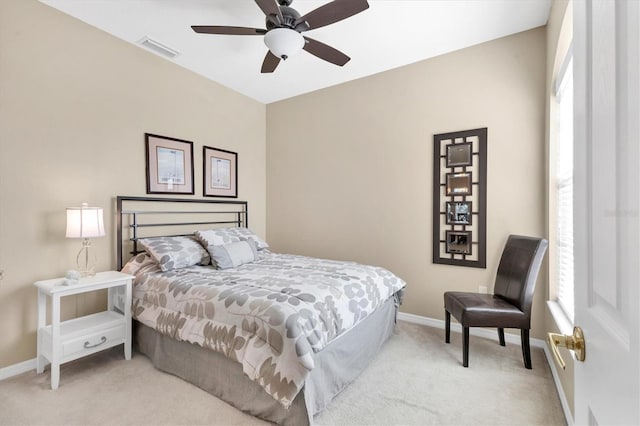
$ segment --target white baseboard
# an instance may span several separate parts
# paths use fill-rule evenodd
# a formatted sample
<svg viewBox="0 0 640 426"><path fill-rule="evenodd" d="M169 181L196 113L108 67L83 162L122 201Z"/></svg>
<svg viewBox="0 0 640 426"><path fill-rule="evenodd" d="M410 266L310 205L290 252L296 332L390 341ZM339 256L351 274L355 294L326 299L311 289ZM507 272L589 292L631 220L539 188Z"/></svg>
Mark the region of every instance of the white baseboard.
<svg viewBox="0 0 640 426"><path fill-rule="evenodd" d="M544 340L530 338L530 346L541 348L544 350L545 357L552 373L553 380L557 390L565 417L568 426L573 426L574 422L565 393L560 382L559 376L554 362L551 356L547 345ZM397 319L399 320L424 325L444 330L445 326L445 321L402 312L398 312ZM497 340L497 330L474 327L470 329L470 335ZM505 333L505 342L521 345L520 336L508 333ZM462 327L459 323L452 321L451 326L451 330L458 333L462 333Z"/></svg>
<svg viewBox="0 0 640 426"><path fill-rule="evenodd" d="M34 358L29 360L0 369L0 381L6 379L10 378L23 373L36 369L36 359Z"/></svg>

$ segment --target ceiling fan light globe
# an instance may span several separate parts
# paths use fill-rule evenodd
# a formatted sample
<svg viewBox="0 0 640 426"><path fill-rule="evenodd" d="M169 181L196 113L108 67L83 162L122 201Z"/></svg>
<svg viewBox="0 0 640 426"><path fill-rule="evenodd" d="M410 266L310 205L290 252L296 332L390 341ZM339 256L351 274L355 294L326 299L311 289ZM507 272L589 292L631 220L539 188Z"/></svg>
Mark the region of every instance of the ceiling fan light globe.
<svg viewBox="0 0 640 426"><path fill-rule="evenodd" d="M285 28L276 28L267 32L264 38L265 45L268 47L272 54L280 58L285 59L299 52L304 47L305 41L302 35L293 29Z"/></svg>

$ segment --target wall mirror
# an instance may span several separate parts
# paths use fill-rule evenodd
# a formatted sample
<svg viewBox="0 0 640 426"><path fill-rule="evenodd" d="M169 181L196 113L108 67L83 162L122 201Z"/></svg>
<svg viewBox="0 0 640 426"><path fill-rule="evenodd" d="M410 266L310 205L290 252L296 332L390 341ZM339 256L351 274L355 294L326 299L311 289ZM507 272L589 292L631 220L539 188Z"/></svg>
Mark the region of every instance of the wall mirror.
<svg viewBox="0 0 640 426"><path fill-rule="evenodd" d="M459 143L457 144L451 144L447 145L446 150L446 163L447 167L470 166L472 165L472 143Z"/></svg>
<svg viewBox="0 0 640 426"><path fill-rule="evenodd" d="M472 221L472 202L446 202L446 224L470 225Z"/></svg>
<svg viewBox="0 0 640 426"><path fill-rule="evenodd" d="M433 263L486 268L486 220L487 178L487 128L475 129L434 135L433 214Z"/></svg>
<svg viewBox="0 0 640 426"><path fill-rule="evenodd" d="M472 176L470 172L465 172L461 173L446 173L446 195L468 195L472 193Z"/></svg>
<svg viewBox="0 0 640 426"><path fill-rule="evenodd" d="M472 250L471 239L471 233L467 231L446 231L446 253L467 254L471 254Z"/></svg>

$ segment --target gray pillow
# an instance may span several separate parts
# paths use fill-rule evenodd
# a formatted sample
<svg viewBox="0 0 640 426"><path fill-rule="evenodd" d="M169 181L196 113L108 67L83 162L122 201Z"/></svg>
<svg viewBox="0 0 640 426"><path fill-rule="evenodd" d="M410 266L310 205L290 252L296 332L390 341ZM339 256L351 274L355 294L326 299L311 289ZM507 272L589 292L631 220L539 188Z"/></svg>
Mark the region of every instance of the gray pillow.
<svg viewBox="0 0 640 426"><path fill-rule="evenodd" d="M226 244L209 246L208 249L218 269L226 269L236 267L246 263L250 263L258 259L258 254L255 242L250 239Z"/></svg>
<svg viewBox="0 0 640 426"><path fill-rule="evenodd" d="M198 264L203 265L207 265L211 262L209 254L193 237L185 236L178 236L176 237L155 237L145 238L138 241L158 264L163 271L168 271L182 268Z"/></svg>
<svg viewBox="0 0 640 426"><path fill-rule="evenodd" d="M251 229L240 227L232 227L230 228L220 228L195 232L195 237L208 249L212 246L219 245L246 240L250 240L254 242L258 251L269 247L267 243L250 230Z"/></svg>

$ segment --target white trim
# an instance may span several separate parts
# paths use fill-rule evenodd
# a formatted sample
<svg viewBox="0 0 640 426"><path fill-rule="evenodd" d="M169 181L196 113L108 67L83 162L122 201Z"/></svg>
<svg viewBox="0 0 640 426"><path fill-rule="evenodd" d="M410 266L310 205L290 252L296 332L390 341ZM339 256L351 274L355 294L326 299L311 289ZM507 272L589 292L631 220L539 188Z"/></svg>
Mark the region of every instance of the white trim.
<svg viewBox="0 0 640 426"><path fill-rule="evenodd" d="M560 332L559 333L573 335L573 324L568 317L558 302L550 300L546 302L547 307L551 314Z"/></svg>
<svg viewBox="0 0 640 426"><path fill-rule="evenodd" d="M544 348L544 353L551 370L552 376L558 393L563 411L567 422L567 426L574 426L574 420L565 394L562 386L560 380L556 366L554 361L550 353L547 345L545 343Z"/></svg>
<svg viewBox="0 0 640 426"><path fill-rule="evenodd" d="M0 381L10 378L29 371L36 369L36 359L34 358L29 360L15 364L9 366L4 368L0 368Z"/></svg>
<svg viewBox="0 0 640 426"><path fill-rule="evenodd" d="M567 71L568 67L570 63L573 58L573 41L572 41L566 53L560 68L556 76L553 87L554 89L554 95L559 98L561 97L561 92L565 75Z"/></svg>
<svg viewBox="0 0 640 426"><path fill-rule="evenodd" d="M445 321L401 312L399 312L397 316L399 320L438 328L444 330L445 326ZM481 337L494 340L498 339L497 331L485 328L475 327L470 327L470 335ZM512 344L521 345L521 339L519 335L509 333L505 333L505 341ZM530 338L530 345L533 347L543 348L546 346L544 341L539 339ZM461 324L454 322L452 317L451 330L458 333L462 332Z"/></svg>
<svg viewBox="0 0 640 426"><path fill-rule="evenodd" d="M533 347L543 348L546 360L551 370L554 383L557 390L563 411L567 422L567 426L573 426L574 422L568 402L560 381L558 373L554 362L549 352L548 346L544 340L536 339L531 338L529 344ZM444 330L446 321L402 312L398 312L397 316L398 320L438 328ZM470 334L475 336L497 340L497 331L473 326L470 330ZM505 333L505 342L521 345L521 343L519 335ZM458 333L462 333L462 328L460 324L452 321L451 326L451 330Z"/></svg>
<svg viewBox="0 0 640 426"><path fill-rule="evenodd" d="M422 316L402 312L398 312L397 317L398 320L429 326L437 328L441 328L444 329L444 321Z"/></svg>

